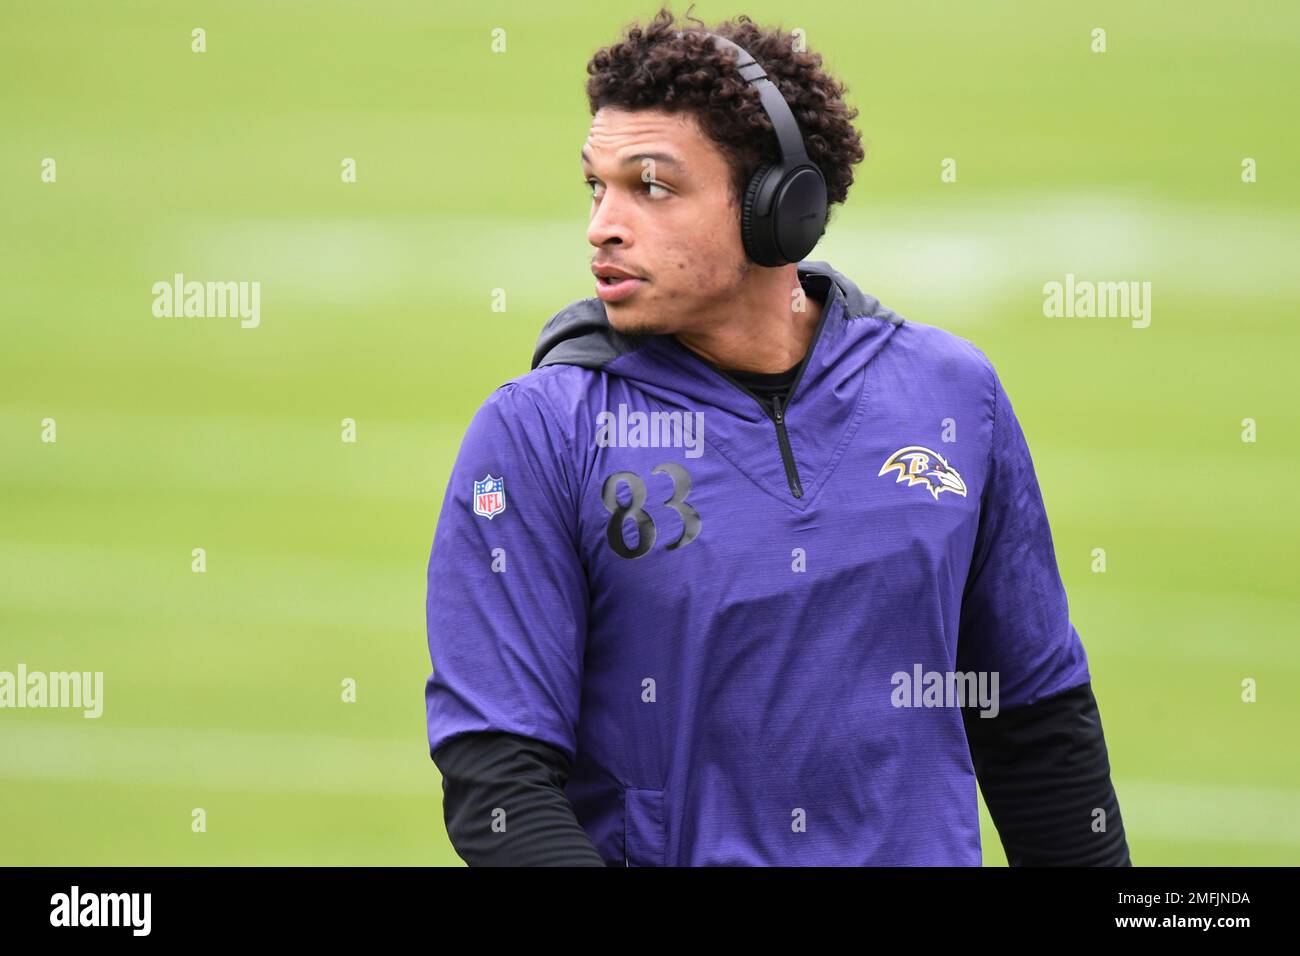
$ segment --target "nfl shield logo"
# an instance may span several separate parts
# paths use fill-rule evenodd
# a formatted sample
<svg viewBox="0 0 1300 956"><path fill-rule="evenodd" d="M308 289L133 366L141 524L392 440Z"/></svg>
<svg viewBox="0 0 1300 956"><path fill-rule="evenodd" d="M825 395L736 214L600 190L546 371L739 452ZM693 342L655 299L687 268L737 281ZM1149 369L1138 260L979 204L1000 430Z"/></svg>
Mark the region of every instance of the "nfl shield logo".
<svg viewBox="0 0 1300 956"><path fill-rule="evenodd" d="M482 480L475 480L474 485L474 513L491 519L505 509L504 484L504 477L494 478L490 474Z"/></svg>

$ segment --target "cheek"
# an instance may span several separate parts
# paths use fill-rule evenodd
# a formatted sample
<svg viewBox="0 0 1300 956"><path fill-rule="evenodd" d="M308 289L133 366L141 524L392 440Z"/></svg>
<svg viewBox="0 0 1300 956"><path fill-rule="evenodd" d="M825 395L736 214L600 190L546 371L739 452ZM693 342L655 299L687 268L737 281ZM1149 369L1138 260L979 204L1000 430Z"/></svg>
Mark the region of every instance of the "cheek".
<svg viewBox="0 0 1300 956"><path fill-rule="evenodd" d="M715 243L697 239L689 243L680 244L675 247L665 275L670 285L689 294L705 292L715 285L723 268L721 252Z"/></svg>
<svg viewBox="0 0 1300 956"><path fill-rule="evenodd" d="M713 286L735 269L745 258L738 224L733 215L725 208L710 211L704 216L692 216L687 218L688 225L676 231L668 245L667 262L669 266L666 274L676 285L680 282L695 283L704 288Z"/></svg>

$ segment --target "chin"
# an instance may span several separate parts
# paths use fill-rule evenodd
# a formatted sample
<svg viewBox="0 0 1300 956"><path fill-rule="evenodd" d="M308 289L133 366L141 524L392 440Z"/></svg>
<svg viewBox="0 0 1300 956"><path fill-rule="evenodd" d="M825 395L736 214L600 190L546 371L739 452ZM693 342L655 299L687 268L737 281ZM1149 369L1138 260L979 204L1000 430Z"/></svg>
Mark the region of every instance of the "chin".
<svg viewBox="0 0 1300 956"><path fill-rule="evenodd" d="M642 310L629 305L607 304L606 309L610 327L621 334L629 336L641 336L655 334L663 334L669 331L670 323L656 318L653 314L647 314Z"/></svg>

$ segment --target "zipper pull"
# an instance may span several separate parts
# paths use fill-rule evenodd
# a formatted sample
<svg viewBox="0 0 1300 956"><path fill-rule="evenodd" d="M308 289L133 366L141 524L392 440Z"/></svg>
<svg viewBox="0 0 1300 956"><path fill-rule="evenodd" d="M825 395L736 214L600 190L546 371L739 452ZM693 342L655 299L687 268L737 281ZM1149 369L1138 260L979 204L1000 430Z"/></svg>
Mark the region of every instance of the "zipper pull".
<svg viewBox="0 0 1300 956"><path fill-rule="evenodd" d="M783 415L779 395L773 395L774 419L776 424L780 425L783 421Z"/></svg>

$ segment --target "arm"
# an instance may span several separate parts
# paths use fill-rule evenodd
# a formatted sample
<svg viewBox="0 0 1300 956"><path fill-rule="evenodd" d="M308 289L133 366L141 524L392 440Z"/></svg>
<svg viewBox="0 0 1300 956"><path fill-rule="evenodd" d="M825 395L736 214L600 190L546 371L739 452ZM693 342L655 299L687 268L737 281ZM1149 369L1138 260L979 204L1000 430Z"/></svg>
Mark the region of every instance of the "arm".
<svg viewBox="0 0 1300 956"><path fill-rule="evenodd" d="M569 761L560 751L539 741L507 733L470 733L457 736L432 754L443 778L445 822L450 840L459 856L471 866L602 866L606 865L578 821L563 789L570 769Z"/></svg>
<svg viewBox="0 0 1300 956"><path fill-rule="evenodd" d="M987 479L983 488L979 526L962 605L957 656L960 670L996 672L999 677L999 712L993 718L967 709L963 716L977 780L1012 865L1131 865L1084 647L1070 619L1045 508L1026 440L999 379L993 372L992 435Z"/></svg>
<svg viewBox="0 0 1300 956"><path fill-rule="evenodd" d="M470 423L447 486L429 560L426 613L431 672L425 686L429 751L444 778L444 814L453 844L468 862L507 865L599 858L583 832L562 789L577 752L577 734L588 607L587 577L577 542L576 479L567 441L534 396L517 383L507 383L487 398ZM490 476L502 479L501 497L488 515L476 513L475 482Z"/></svg>

